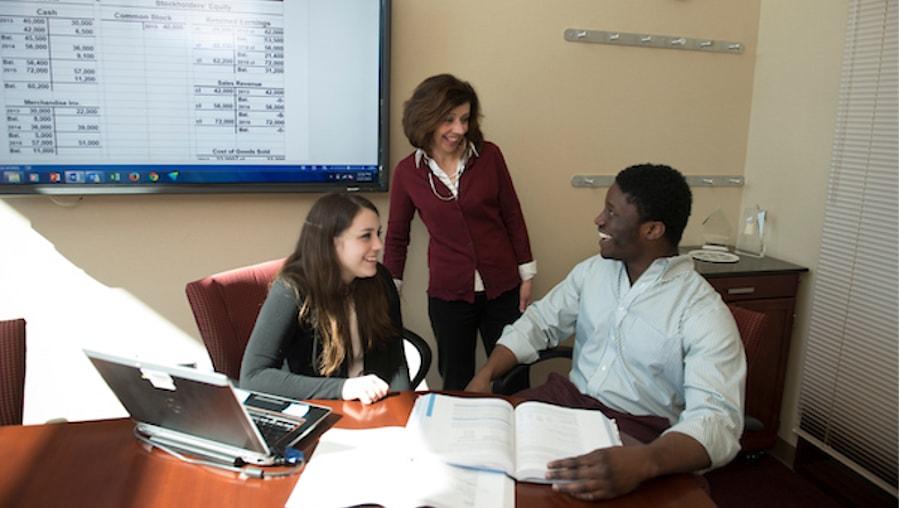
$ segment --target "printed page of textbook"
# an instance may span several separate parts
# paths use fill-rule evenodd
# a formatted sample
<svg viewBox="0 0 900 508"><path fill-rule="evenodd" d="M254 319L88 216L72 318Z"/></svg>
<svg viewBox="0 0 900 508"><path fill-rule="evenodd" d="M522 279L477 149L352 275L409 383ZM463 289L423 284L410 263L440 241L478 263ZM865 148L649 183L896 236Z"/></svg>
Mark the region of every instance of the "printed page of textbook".
<svg viewBox="0 0 900 508"><path fill-rule="evenodd" d="M498 398L469 398L427 393L417 399L407 425L411 439L417 441L416 447L439 457L449 464L482 470L503 472L520 481L550 483L544 479L547 462L581 455L599 448L622 445L615 422L596 410L567 408L539 402L524 402L513 408L512 404Z"/></svg>
<svg viewBox="0 0 900 508"><path fill-rule="evenodd" d="M544 478L550 461L582 455L599 448L605 448L622 444L615 421L608 418L598 410L591 410L567 408L539 402L523 402L515 408L516 446L516 463L515 478L521 481L540 483L551 483Z"/></svg>
<svg viewBox="0 0 900 508"><path fill-rule="evenodd" d="M417 441L417 446L440 458L449 464L504 473L513 476L515 469L515 447L514 410L512 405L504 400L496 398L470 398L450 396L430 393L420 396L416 402L407 424L410 438Z"/></svg>

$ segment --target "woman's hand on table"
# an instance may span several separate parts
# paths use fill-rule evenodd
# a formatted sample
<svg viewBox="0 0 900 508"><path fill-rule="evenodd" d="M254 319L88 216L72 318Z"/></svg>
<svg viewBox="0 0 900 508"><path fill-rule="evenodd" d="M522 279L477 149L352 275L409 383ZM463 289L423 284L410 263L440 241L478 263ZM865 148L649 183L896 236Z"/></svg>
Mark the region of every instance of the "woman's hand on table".
<svg viewBox="0 0 900 508"><path fill-rule="evenodd" d="M343 385L341 397L344 400L359 400L364 404L370 404L383 398L388 394L389 385L377 376L373 374L369 374L360 377L348 378Z"/></svg>

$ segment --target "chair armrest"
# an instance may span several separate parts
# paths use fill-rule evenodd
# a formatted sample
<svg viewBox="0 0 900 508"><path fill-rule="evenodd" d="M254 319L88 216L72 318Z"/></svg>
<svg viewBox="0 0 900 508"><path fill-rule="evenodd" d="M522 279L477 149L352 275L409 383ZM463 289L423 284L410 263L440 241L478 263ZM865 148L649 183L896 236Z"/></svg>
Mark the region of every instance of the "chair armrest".
<svg viewBox="0 0 900 508"><path fill-rule="evenodd" d="M511 395L521 390L529 387L529 381L530 367L546 360L557 358L564 358L571 359L573 354L573 347L565 346L560 346L545 350L539 352L539 358L534 362L530 364L519 364L513 367L509 372L495 380L492 384L492 389L493 393L507 395Z"/></svg>
<svg viewBox="0 0 900 508"><path fill-rule="evenodd" d="M531 364L532 365L542 362L542 361L554 358L566 358L571 359L573 356L573 348L568 346L559 346L551 349L540 351L538 360Z"/></svg>
<svg viewBox="0 0 900 508"><path fill-rule="evenodd" d="M414 374L411 373L412 377L411 382L411 387L414 391L424 379L430 367L432 359L432 355L430 347L424 339L415 333L409 330L404 328L403 333L403 339L417 350L419 354L419 366L418 371Z"/></svg>
<svg viewBox="0 0 900 508"><path fill-rule="evenodd" d="M745 415L744 422L744 432L753 431L760 431L765 428L764 424L758 419L754 417L749 415Z"/></svg>

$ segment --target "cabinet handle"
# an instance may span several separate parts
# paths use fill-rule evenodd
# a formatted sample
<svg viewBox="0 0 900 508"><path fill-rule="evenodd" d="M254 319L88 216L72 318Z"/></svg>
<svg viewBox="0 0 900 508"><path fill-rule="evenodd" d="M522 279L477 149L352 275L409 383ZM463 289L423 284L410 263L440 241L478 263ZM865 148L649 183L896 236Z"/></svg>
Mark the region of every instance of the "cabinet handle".
<svg viewBox="0 0 900 508"><path fill-rule="evenodd" d="M726 292L730 295L738 295L751 294L755 292L755 287L742 287L728 288Z"/></svg>

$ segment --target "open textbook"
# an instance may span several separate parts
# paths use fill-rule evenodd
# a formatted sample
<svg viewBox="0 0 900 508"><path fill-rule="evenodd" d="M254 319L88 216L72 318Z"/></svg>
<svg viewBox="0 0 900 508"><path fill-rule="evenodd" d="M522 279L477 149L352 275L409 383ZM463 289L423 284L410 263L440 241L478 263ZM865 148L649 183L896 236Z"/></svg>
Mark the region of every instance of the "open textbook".
<svg viewBox="0 0 900 508"><path fill-rule="evenodd" d="M524 402L515 407L507 401L496 398L467 398L428 393L417 399L407 425L407 430L422 449L450 464L483 470L503 472L519 481L539 483L550 483L545 477L547 463L554 460L581 455L599 448L622 445L616 423L597 410L572 409L539 402Z"/></svg>

